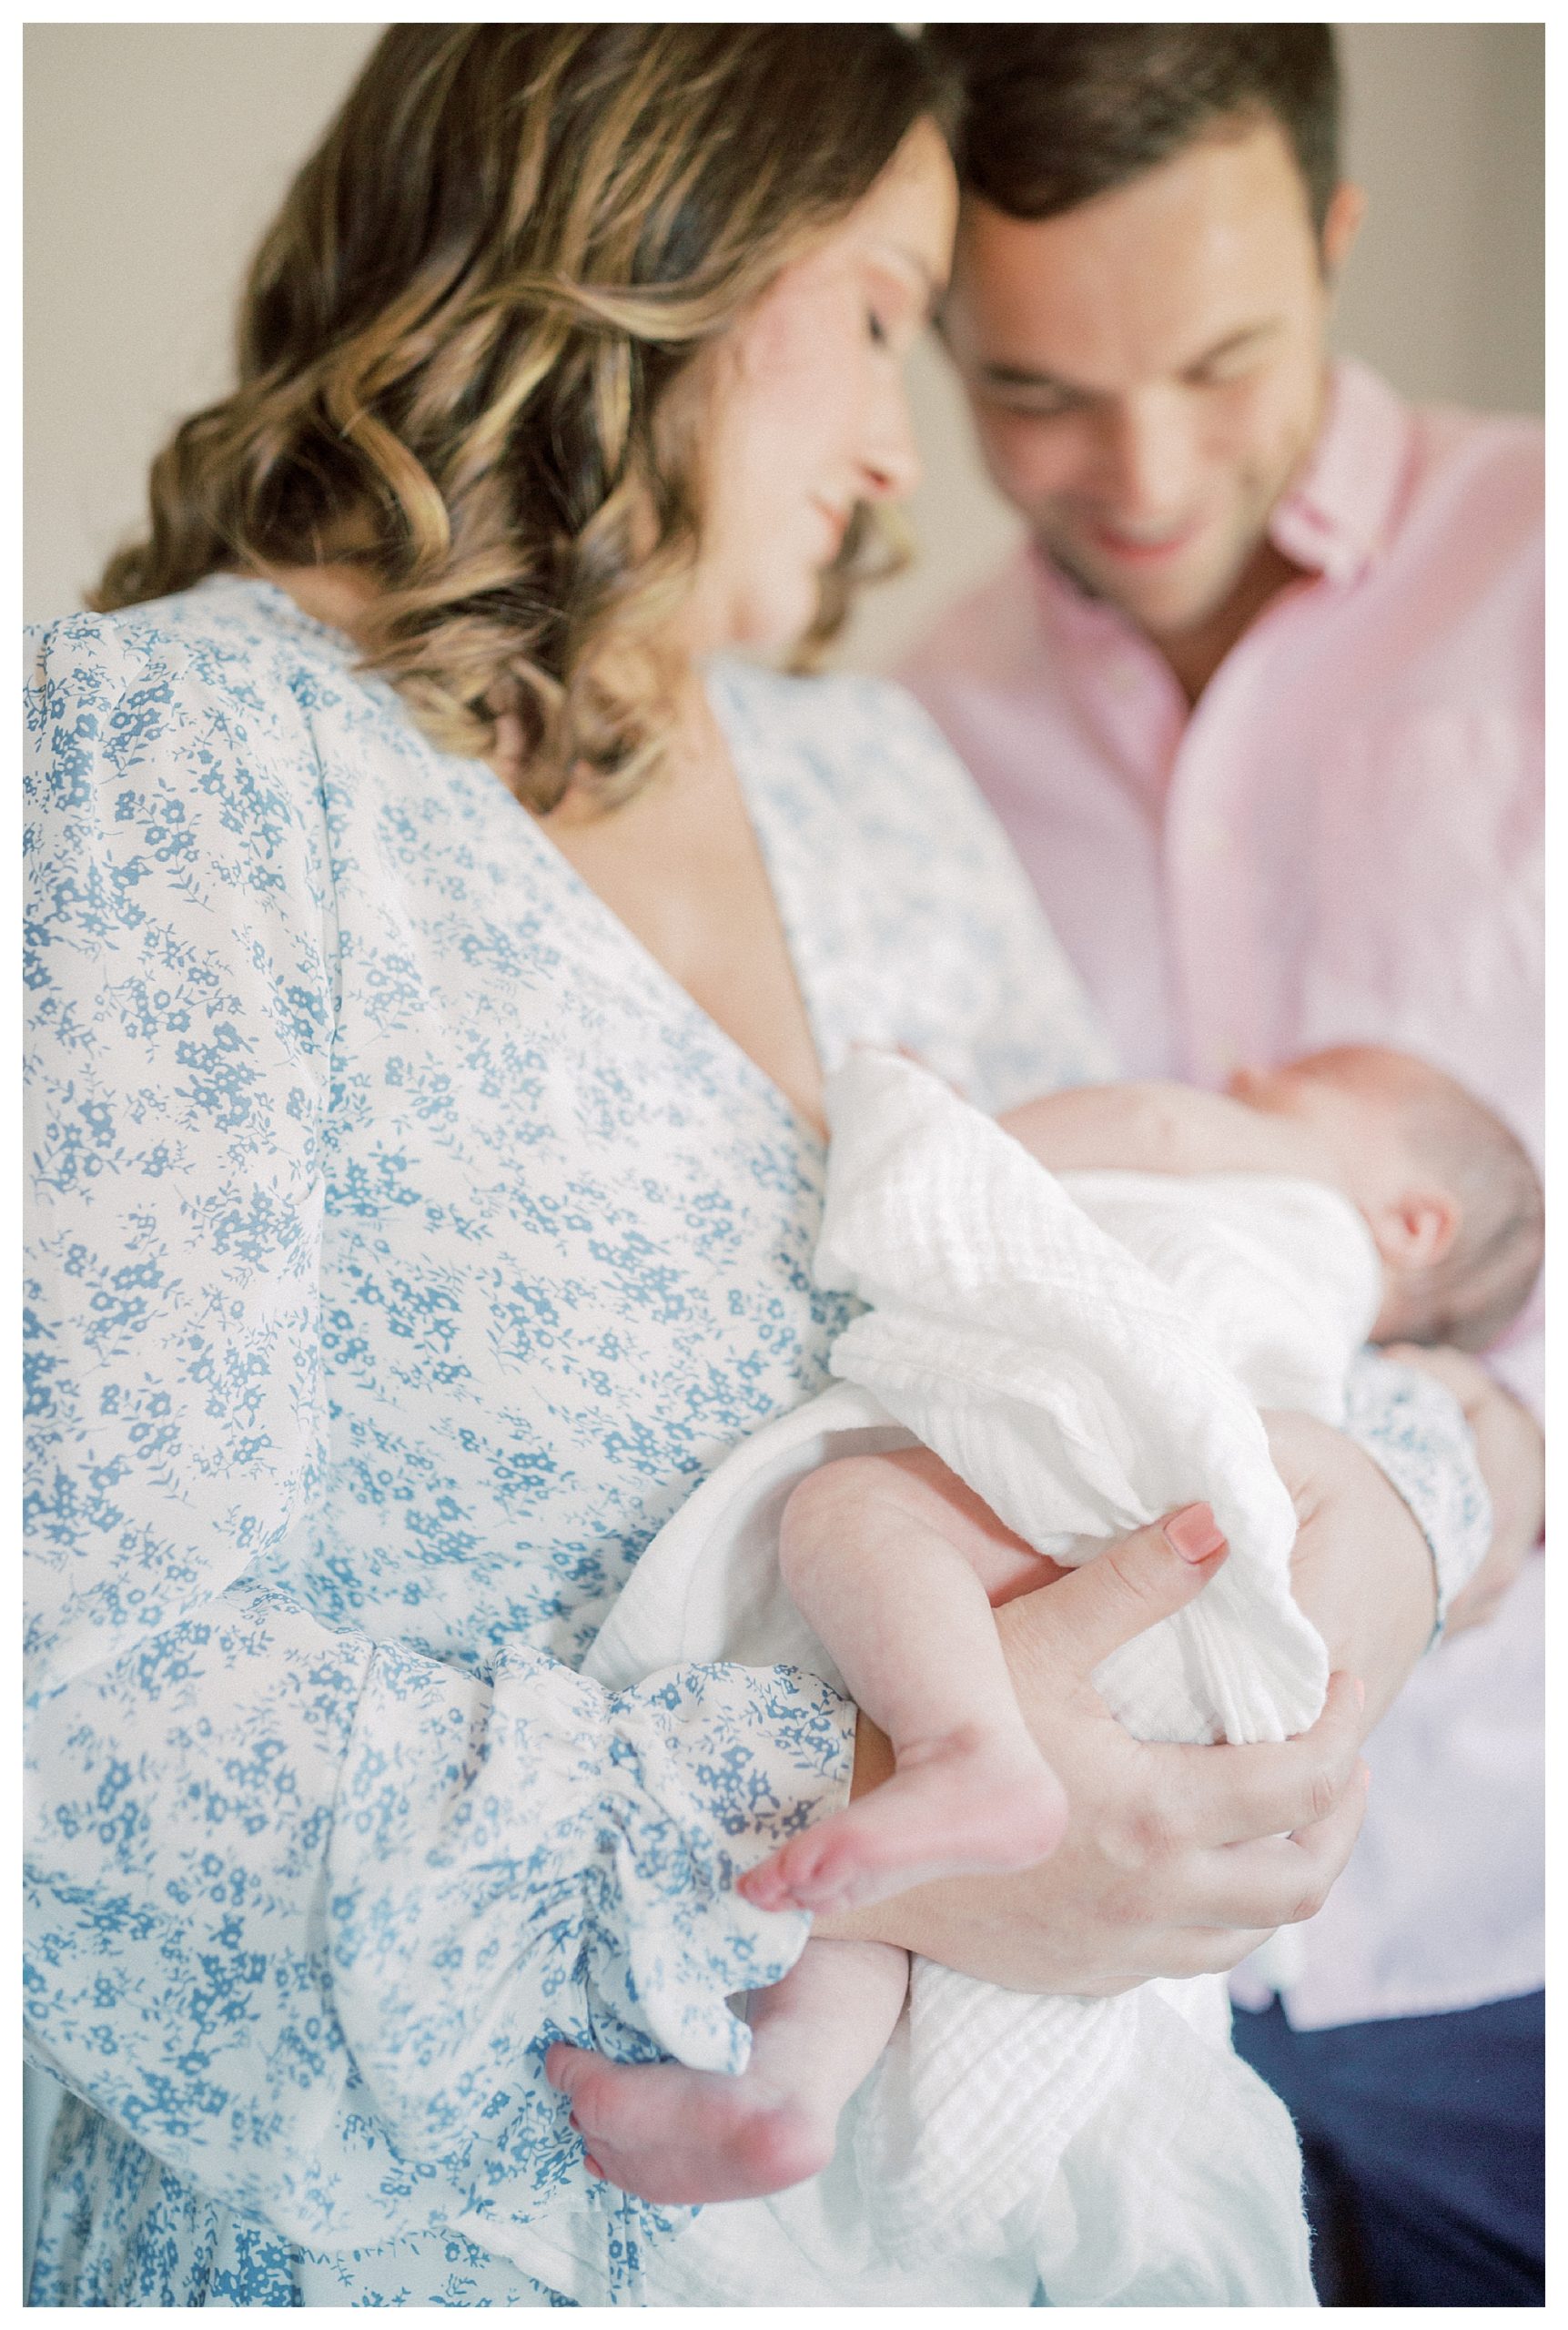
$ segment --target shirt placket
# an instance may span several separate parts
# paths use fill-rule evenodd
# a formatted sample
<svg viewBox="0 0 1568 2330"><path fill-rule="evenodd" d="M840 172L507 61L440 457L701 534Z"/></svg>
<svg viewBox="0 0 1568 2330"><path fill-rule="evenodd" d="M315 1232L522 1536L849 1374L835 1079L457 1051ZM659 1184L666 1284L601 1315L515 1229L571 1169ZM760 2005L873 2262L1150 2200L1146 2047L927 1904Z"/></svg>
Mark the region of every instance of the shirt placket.
<svg viewBox="0 0 1568 2330"><path fill-rule="evenodd" d="M1162 656L1115 611L1102 603L1086 600L1057 578L1051 578L1048 615L1065 651L1059 665L1074 688L1079 710L1108 765L1116 770L1158 830L1165 791L1187 714L1180 691Z"/></svg>
<svg viewBox="0 0 1568 2330"><path fill-rule="evenodd" d="M1166 794L1187 719L1186 701L1165 659L1122 616L1103 603L1086 599L1059 577L1050 576L1045 586L1046 612L1062 649L1058 667L1070 683L1086 734L1094 739L1100 764L1131 801L1148 837L1148 857L1115 868L1114 877L1144 889L1140 907L1151 948L1164 948L1165 934L1158 926L1167 911L1159 878ZM1172 1024L1158 1032L1174 1041Z"/></svg>
<svg viewBox="0 0 1568 2330"><path fill-rule="evenodd" d="M1249 866L1249 821L1259 813L1255 792L1269 775L1259 757L1267 755L1280 649L1305 610L1332 585L1320 574L1293 586L1257 620L1215 673L1187 721L1175 750L1167 794L1160 854L1164 902L1178 988L1175 1024L1180 1074L1204 1086L1221 1087L1241 1066L1268 1065L1273 1018L1265 967L1275 966L1281 934L1262 927L1263 903Z"/></svg>

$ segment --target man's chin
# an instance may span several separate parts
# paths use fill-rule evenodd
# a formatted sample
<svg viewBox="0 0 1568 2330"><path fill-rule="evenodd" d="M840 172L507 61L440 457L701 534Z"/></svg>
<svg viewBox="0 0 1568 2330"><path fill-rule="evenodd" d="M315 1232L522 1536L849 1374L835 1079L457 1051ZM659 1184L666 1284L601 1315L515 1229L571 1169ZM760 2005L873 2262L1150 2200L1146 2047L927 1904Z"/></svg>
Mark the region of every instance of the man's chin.
<svg viewBox="0 0 1568 2330"><path fill-rule="evenodd" d="M1138 628L1157 638L1175 638L1199 630L1219 614L1238 583L1246 561L1187 561L1162 572L1150 562L1108 557L1092 548L1042 540L1038 547L1090 596L1112 605Z"/></svg>

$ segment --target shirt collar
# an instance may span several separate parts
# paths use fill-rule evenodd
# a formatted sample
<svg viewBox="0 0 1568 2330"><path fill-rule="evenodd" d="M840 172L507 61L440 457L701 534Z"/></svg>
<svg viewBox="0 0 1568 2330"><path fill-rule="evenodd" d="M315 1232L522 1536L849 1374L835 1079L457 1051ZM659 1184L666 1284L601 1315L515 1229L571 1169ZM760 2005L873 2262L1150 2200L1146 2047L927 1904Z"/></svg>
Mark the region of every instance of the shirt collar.
<svg viewBox="0 0 1568 2330"><path fill-rule="evenodd" d="M1321 572L1331 582L1349 581L1376 560L1387 543L1408 459L1410 419L1394 392L1365 366L1342 359L1330 370L1323 423L1304 469L1276 506L1269 528L1273 545L1295 564Z"/></svg>

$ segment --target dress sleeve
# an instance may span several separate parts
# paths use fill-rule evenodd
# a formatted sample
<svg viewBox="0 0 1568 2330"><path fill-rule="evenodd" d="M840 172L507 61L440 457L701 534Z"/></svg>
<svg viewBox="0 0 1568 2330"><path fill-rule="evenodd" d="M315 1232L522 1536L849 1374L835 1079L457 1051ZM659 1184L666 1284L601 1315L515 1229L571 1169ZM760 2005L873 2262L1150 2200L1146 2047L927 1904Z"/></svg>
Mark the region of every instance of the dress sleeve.
<svg viewBox="0 0 1568 2330"><path fill-rule="evenodd" d="M1468 1425L1456 1399L1431 1376L1369 1350L1353 1361L1347 1383L1346 1431L1381 1468L1413 1514L1431 1553L1438 1592L1433 1642L1439 1640L1450 1607L1485 1555L1492 1533L1491 1505Z"/></svg>
<svg viewBox="0 0 1568 2330"><path fill-rule="evenodd" d="M512 1647L486 1680L406 1647L329 1628L278 1584L291 1543L320 1525L329 1417L319 1323L325 1118L331 1089L336 955L329 837L308 726L251 686L191 673L191 649L150 627L78 620L44 636L29 692L28 1545L28 2022L36 2058L196 2186L316 2250L360 2247L451 2226L515 2255L515 2228L603 2210L540 2063L551 2038L735 2070L748 2043L725 1995L779 1980L803 1947L807 1921L752 1910L733 1879L847 1787L853 1711L816 1679L788 1669L673 1668L614 1696L531 1648Z"/></svg>

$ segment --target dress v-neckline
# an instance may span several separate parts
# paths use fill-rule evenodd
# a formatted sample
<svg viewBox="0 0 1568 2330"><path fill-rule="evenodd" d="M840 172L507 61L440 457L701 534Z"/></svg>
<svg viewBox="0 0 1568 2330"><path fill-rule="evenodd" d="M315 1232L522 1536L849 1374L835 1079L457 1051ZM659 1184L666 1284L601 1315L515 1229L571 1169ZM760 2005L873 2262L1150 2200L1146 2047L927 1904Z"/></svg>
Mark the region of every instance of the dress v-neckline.
<svg viewBox="0 0 1568 2330"><path fill-rule="evenodd" d="M563 874L569 892L577 897L585 910L609 927L640 967L675 998L710 1039L735 1061L765 1098L787 1117L799 1140L818 1158L824 1156L828 1140L792 1098L731 1033L710 1013L582 876L537 817L516 804L531 832ZM709 673L703 681L709 709L728 755L775 911L786 957L823 1082L827 1079L819 1015L806 967L793 900L782 886L764 815L760 816L761 795L748 765L745 744L726 698L728 684L723 674ZM501 783L486 763L477 762L494 784Z"/></svg>
<svg viewBox="0 0 1568 2330"><path fill-rule="evenodd" d="M272 606L283 621L333 646L358 684L384 696L432 758L479 773L484 783L521 821L526 831L561 873L568 895L614 935L619 945L719 1048L739 1064L744 1076L789 1121L799 1140L818 1159L825 1154L826 1138L785 1091L655 955L582 875L537 817L511 795L491 765L477 757L443 754L424 737L394 688L379 675L357 669L359 651L349 634L305 611L283 586L264 576L226 572L207 576L197 589L227 584L254 593ZM820 1074L826 1080L820 1017L802 947L794 902L781 887L775 854L770 846L760 786L754 785L730 681L721 666L703 674L703 694L731 763L773 901L786 956Z"/></svg>

